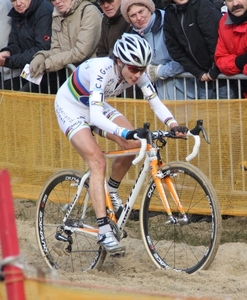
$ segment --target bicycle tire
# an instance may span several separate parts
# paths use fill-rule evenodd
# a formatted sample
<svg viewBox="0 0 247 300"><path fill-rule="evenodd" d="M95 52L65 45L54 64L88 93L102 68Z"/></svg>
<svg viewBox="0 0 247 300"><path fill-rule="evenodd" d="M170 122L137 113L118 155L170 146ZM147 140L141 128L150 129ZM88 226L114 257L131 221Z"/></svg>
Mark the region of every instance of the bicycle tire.
<svg viewBox="0 0 247 300"><path fill-rule="evenodd" d="M62 237L72 242L58 240L55 236L58 230L63 223L63 219L69 205L72 201L76 194L78 185L84 173L73 170L62 170L51 176L43 188L39 196L37 203L36 225L35 223L37 241L41 253L46 263L50 268L61 269L68 272L86 271L92 269L100 269L106 257L106 253L97 243L96 237L83 233L72 232L68 235L63 232ZM75 206L69 215L70 225L78 226L85 198L88 193L88 183L85 183L81 193ZM84 219L87 223L87 225L91 225L97 227L96 216L89 200L86 210L86 215Z"/></svg>
<svg viewBox="0 0 247 300"><path fill-rule="evenodd" d="M169 218L162 203L154 182L152 179L145 191L140 208L140 226L142 238L147 252L149 256L156 266L161 269L173 269L176 271L183 271L189 274L194 273L199 270L206 270L210 265L214 259L220 243L222 227L222 221L219 204L216 193L209 179L196 167L186 162L172 162L167 164L161 169L163 176L171 178L174 186L187 215L188 219L188 224L169 224ZM164 181L162 178L162 184L168 201L171 207L173 213L177 218L181 217Z"/></svg>

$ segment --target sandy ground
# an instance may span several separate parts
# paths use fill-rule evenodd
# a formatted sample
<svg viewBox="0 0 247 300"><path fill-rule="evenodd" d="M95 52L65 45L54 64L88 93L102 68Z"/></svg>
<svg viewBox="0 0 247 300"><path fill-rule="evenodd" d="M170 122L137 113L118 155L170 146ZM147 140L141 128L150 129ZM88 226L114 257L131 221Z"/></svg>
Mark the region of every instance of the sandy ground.
<svg viewBox="0 0 247 300"><path fill-rule="evenodd" d="M130 236L123 240L127 250L125 256L120 258L114 258L107 256L101 271L91 271L87 273L67 273L59 271L52 275L56 279L79 283L103 285L114 289L125 288L153 292L160 292L172 295L196 297L206 297L215 299L236 300L246 299L247 295L247 243L227 243L220 245L216 258L211 265L208 270L200 271L195 274L189 275L185 273L177 273L173 271L165 271L157 270L146 254L144 247L140 239L134 238ZM16 222L18 230L19 243L21 253L24 263L26 276L36 277L37 271L37 266L42 267L46 266L40 255L36 240L34 227L35 217L35 208L33 204L25 205L25 211L20 201L15 202Z"/></svg>

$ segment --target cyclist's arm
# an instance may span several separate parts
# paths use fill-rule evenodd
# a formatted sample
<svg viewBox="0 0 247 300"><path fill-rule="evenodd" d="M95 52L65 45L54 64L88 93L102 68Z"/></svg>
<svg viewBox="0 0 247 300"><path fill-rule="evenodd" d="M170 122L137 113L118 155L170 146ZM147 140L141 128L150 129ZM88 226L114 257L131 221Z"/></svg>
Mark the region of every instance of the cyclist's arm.
<svg viewBox="0 0 247 300"><path fill-rule="evenodd" d="M95 88L92 92L89 97L90 113L90 124L96 126L101 129L112 134L124 137L125 138L128 131L130 131L126 129L121 127L107 119L103 113L104 105L104 90L99 88L97 89Z"/></svg>
<svg viewBox="0 0 247 300"><path fill-rule="evenodd" d="M145 72L143 74L138 81L138 84L142 91L144 96L148 101L150 106L153 110L156 115L161 121L162 122L171 128L178 125L177 121L175 119L172 114L169 110L161 101L156 92L154 87Z"/></svg>

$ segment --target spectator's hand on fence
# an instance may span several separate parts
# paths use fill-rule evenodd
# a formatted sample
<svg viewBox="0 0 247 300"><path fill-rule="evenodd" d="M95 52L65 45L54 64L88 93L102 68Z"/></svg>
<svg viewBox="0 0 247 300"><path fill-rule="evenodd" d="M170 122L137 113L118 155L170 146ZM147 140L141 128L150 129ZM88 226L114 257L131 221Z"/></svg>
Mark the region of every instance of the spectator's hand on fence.
<svg viewBox="0 0 247 300"><path fill-rule="evenodd" d="M209 73L205 73L203 74L202 75L200 81L210 81L211 80L209 76Z"/></svg>
<svg viewBox="0 0 247 300"><path fill-rule="evenodd" d="M148 76L149 77L151 82L155 82L156 81L160 78L158 74L158 72L159 68L163 65L157 65L159 66L150 64L147 67L146 72Z"/></svg>
<svg viewBox="0 0 247 300"><path fill-rule="evenodd" d="M33 77L37 77L38 75L42 75L45 71L45 57L41 54L39 54L35 56L31 62L30 65L29 70L30 68L30 76Z"/></svg>
<svg viewBox="0 0 247 300"><path fill-rule="evenodd" d="M0 53L0 66L4 66L5 64L6 57L10 56L10 52L8 51L3 51L1 52Z"/></svg>

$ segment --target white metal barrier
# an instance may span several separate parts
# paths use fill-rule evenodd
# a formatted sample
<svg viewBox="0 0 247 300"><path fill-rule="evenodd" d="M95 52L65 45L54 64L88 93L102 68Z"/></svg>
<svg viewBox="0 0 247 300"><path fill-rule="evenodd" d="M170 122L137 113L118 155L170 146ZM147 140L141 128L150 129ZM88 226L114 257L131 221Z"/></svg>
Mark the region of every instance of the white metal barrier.
<svg viewBox="0 0 247 300"><path fill-rule="evenodd" d="M226 76L220 73L218 77L215 81L216 95L215 99L220 99L219 94L219 84L221 80L225 80L227 89L226 98L224 99L232 99L231 94L231 86L234 81L235 91L235 95L234 99L243 99L241 88L242 83L246 80L246 87L247 85L247 76L240 74L232 76ZM21 89L23 89L23 81L20 76L16 76L17 70L10 70L10 74L8 76L7 83L3 70L3 66L0 69L0 89L17 90L14 87L14 82L18 81ZM64 74L62 82L58 71L53 73L47 73L44 79L47 88L45 89L45 93L50 94L54 94L57 90L62 84L64 80ZM194 79L195 100L199 99L198 98L198 82L194 76L188 72L184 72L173 78L183 78L184 82L184 92L185 96L184 99L186 100L187 91L186 82L189 79ZM39 86L29 83L27 88L26 86L24 91L28 91L33 92L44 93L44 90ZM66 78L74 71L76 67L72 64L68 64L64 70L65 78ZM133 86L133 91L131 94L132 99L137 99L136 86ZM205 82L205 87L206 99L208 99L208 82ZM124 98L129 98L125 91L121 96ZM51 88L51 76L53 77L52 82L53 86ZM174 93L176 96L175 88L174 86ZM165 93L165 84L164 86L164 95ZM19 70L20 75L21 70Z"/></svg>

